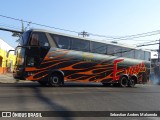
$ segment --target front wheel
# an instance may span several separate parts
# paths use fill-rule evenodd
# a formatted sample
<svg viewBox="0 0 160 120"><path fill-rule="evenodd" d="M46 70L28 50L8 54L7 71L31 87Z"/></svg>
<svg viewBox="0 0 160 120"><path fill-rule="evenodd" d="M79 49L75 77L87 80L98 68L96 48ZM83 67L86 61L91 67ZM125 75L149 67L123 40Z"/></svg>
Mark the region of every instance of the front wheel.
<svg viewBox="0 0 160 120"><path fill-rule="evenodd" d="M53 87L57 87L63 85L63 76L57 73L52 73L49 78L48 82L49 86Z"/></svg>
<svg viewBox="0 0 160 120"><path fill-rule="evenodd" d="M128 85L128 81L127 77L122 77L120 80L120 86L123 87L127 87Z"/></svg>

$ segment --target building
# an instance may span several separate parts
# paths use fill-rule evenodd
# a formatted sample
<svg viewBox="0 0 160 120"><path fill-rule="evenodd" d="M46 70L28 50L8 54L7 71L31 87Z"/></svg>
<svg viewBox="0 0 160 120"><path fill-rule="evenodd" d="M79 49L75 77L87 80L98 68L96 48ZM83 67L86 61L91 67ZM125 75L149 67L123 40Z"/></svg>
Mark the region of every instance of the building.
<svg viewBox="0 0 160 120"><path fill-rule="evenodd" d="M7 52L10 50L14 50L14 48L9 45L1 39L0 40L0 74L3 74L7 72L11 72L13 69L13 67L15 63L15 58L16 60L14 53L15 52L11 52L8 57L7 59Z"/></svg>

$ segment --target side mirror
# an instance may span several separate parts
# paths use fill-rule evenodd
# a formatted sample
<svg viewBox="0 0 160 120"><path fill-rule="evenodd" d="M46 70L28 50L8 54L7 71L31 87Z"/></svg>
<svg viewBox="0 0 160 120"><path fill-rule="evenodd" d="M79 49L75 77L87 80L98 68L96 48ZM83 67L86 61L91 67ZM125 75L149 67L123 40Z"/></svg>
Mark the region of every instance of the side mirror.
<svg viewBox="0 0 160 120"><path fill-rule="evenodd" d="M6 57L8 58L9 54L11 51L16 51L14 50L9 50L7 53Z"/></svg>
<svg viewBox="0 0 160 120"><path fill-rule="evenodd" d="M10 50L7 52L6 59L7 57L6 64L6 68L8 64L8 60L9 54L11 51L16 51L14 50Z"/></svg>

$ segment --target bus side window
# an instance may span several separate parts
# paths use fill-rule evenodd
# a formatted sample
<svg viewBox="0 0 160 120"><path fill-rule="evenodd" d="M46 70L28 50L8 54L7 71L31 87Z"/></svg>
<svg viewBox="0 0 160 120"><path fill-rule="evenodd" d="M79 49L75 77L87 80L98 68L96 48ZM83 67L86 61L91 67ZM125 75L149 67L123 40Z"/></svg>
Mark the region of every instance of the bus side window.
<svg viewBox="0 0 160 120"><path fill-rule="evenodd" d="M106 52L106 44L97 42L93 42L92 40L91 45L91 52L94 53L105 54Z"/></svg>
<svg viewBox="0 0 160 120"><path fill-rule="evenodd" d="M43 33L38 33L39 35L39 45L42 47L49 47L49 43L47 38L45 34Z"/></svg>
<svg viewBox="0 0 160 120"><path fill-rule="evenodd" d="M65 49L70 49L70 38L65 36L62 36L51 34L52 39L55 40L55 41L58 46L58 48Z"/></svg>
<svg viewBox="0 0 160 120"><path fill-rule="evenodd" d="M135 50L135 59L144 60L144 51L140 50Z"/></svg>
<svg viewBox="0 0 160 120"><path fill-rule="evenodd" d="M89 52L90 50L90 42L86 40L76 39L72 39L72 44L71 49L74 50L80 51Z"/></svg>

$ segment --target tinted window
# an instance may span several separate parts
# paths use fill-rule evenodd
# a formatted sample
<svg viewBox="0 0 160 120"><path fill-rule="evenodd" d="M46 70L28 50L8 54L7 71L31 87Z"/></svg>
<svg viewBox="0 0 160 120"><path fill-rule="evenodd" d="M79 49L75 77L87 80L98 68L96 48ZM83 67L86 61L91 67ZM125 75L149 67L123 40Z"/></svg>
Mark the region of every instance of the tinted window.
<svg viewBox="0 0 160 120"><path fill-rule="evenodd" d="M96 53L105 54L106 52L106 44L95 42L91 42L91 52Z"/></svg>
<svg viewBox="0 0 160 120"><path fill-rule="evenodd" d="M23 65L24 64L25 50L24 48L19 47L18 49L17 47L16 54L16 65Z"/></svg>
<svg viewBox="0 0 160 120"><path fill-rule="evenodd" d="M56 42L59 48L64 49L70 49L70 38L68 37L56 35L51 34L53 35L51 35L52 37Z"/></svg>
<svg viewBox="0 0 160 120"><path fill-rule="evenodd" d="M30 31L26 31L28 32L23 33L20 39L19 40L19 44L20 46L27 45L27 43L29 39Z"/></svg>
<svg viewBox="0 0 160 120"><path fill-rule="evenodd" d="M144 51L140 50L135 50L135 59L145 60L144 59Z"/></svg>
<svg viewBox="0 0 160 120"><path fill-rule="evenodd" d="M130 58L134 58L135 54L134 56L134 49L126 48L122 48L122 56L125 57Z"/></svg>
<svg viewBox="0 0 160 120"><path fill-rule="evenodd" d="M114 55L114 51L113 47L115 46L111 45L107 45L107 54L110 55Z"/></svg>
<svg viewBox="0 0 160 120"><path fill-rule="evenodd" d="M107 53L108 55L119 56L119 57L122 56L122 51L121 53L122 48L118 46L112 45L107 45Z"/></svg>
<svg viewBox="0 0 160 120"><path fill-rule="evenodd" d="M45 34L46 33L37 32L33 32L31 36L31 38L30 45L34 45L45 46L49 46L48 40Z"/></svg>
<svg viewBox="0 0 160 120"><path fill-rule="evenodd" d="M151 58L150 52L145 51L145 60L150 61L150 56Z"/></svg>
<svg viewBox="0 0 160 120"><path fill-rule="evenodd" d="M71 50L72 49L73 50L84 51L88 52L90 49L90 44L89 46L90 43L91 42L79 39L74 39L73 37L72 42Z"/></svg>

